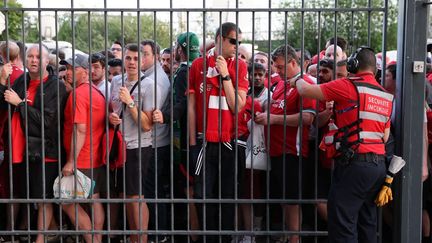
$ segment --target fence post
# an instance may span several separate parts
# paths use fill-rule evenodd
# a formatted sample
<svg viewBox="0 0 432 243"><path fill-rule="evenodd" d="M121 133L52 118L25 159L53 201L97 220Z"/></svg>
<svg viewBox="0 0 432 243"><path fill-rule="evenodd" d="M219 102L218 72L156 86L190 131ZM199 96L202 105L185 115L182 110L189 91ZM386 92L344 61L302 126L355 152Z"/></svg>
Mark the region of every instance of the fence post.
<svg viewBox="0 0 432 243"><path fill-rule="evenodd" d="M393 242L402 243L421 243L422 212L422 184L421 180L422 170L422 152L423 122L425 91L425 72L413 73L414 61L419 61L425 63L426 47L427 22L428 11L424 1L415 0L413 1L399 1L397 59L397 71L396 118L396 151L403 156L407 163L399 178L396 189L397 195L395 203Z"/></svg>

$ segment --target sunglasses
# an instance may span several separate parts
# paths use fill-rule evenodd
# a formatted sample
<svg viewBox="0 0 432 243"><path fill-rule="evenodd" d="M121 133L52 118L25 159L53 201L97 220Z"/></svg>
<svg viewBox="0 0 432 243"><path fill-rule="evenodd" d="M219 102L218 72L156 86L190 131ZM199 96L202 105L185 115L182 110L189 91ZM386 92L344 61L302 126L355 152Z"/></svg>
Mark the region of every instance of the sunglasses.
<svg viewBox="0 0 432 243"><path fill-rule="evenodd" d="M242 42L237 40L236 38L224 37L224 38L228 39L230 44L235 45L241 45Z"/></svg>

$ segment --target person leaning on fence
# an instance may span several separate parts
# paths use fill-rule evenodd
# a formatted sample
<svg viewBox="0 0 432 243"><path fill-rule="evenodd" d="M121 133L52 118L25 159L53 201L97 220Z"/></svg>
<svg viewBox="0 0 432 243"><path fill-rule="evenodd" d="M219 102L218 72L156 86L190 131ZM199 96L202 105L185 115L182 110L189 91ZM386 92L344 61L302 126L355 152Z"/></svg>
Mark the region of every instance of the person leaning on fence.
<svg viewBox="0 0 432 243"><path fill-rule="evenodd" d="M271 138L270 147L268 148L271 159L271 189L270 194L275 198L282 198L284 195L286 199L300 199L300 194L299 185L301 185L299 172L300 164L300 160L299 156L308 157L309 149L308 144L309 130L315 115L315 110L316 104L314 100L305 98L301 104L299 93L289 85L289 80L301 79L301 64L296 52L290 45L278 47L273 53L273 60L280 76L287 80L278 82L272 94L270 108L269 112L257 113L255 118L255 122L266 126L270 126L270 135L266 133L266 139ZM284 216L289 230L294 231L300 231L300 207L298 203L282 204L285 214ZM298 242L299 238L298 235L290 235L290 242ZM314 83L308 74L303 74L303 78L309 83ZM302 142L300 145L300 134L302 134ZM267 114L270 113L269 119Z"/></svg>
<svg viewBox="0 0 432 243"><path fill-rule="evenodd" d="M66 93L65 86L57 81L57 77L52 73L48 72L46 68L48 64L48 52L45 48L34 45L28 48L26 55L26 67L28 72L15 80L14 84L11 88L7 87L7 78L12 72L11 64L7 64L3 67L0 79L0 104L2 109L7 109L6 103L11 105L12 117L10 125L12 133L12 145L12 162L17 170L14 174L14 184L21 198L39 199L44 198L53 199L53 184L58 172L59 161L58 118L63 114L56 108L60 102L60 111L63 110ZM38 203L38 230L47 230L53 216L53 208L51 203ZM39 233L36 238L37 243L44 242L44 235ZM29 195L26 195L26 180L29 180ZM44 138L41 133L42 125L44 129ZM42 111L45 118L42 123ZM27 135L24 130L25 126L27 130ZM40 48L43 54L40 55ZM44 144L44 150L41 149ZM43 99L41 96L43 91Z"/></svg>
<svg viewBox="0 0 432 243"><path fill-rule="evenodd" d="M195 159L193 155L188 162L187 129L188 122L187 119L187 97L186 93L188 84L188 71L193 61L199 57L199 38L194 32L184 32L177 37L177 42L174 51L175 60L180 63L179 68L175 71L173 83L174 101L173 108L173 117L171 118L171 111L170 107L166 107L163 111L156 109L153 113L153 122L169 124L171 119L178 123L175 127L179 127L180 133L180 148L181 152L179 164L179 170L182 175L180 180L181 188L184 189L184 194L190 198L194 197L193 183L194 183L193 177L195 166ZM199 228L198 218L195 203L192 202L188 204L191 230L198 230ZM191 236L192 241L198 239L196 235ZM187 219L186 213L183 219ZM181 226L184 227L188 224L186 223Z"/></svg>
<svg viewBox="0 0 432 243"><path fill-rule="evenodd" d="M218 194L218 181L221 180L221 199L234 199L235 188L238 182L236 177L234 130L235 114L241 110L246 102L246 94L248 89L247 66L243 61L236 59L236 48L241 42L241 31L234 23L226 22L216 32L216 41L215 48L210 50L204 57L197 58L192 64L190 71L189 84L189 105L188 109L191 135L190 140L192 146L196 144L197 132L203 132L203 123L206 122L205 141L206 150L205 159L205 164L198 163L198 169L202 168L201 172L197 170L198 175L195 187L195 192L198 198L216 198ZM217 205L213 204L206 205L206 215L205 230L234 230L235 214L233 203L224 203L221 205L222 229L217 228L218 217ZM230 236L224 235L222 241L227 243L231 240ZM217 241L215 237L207 237L207 242ZM201 107L205 98L207 107ZM203 113L205 109L207 116L204 121ZM203 71L206 76L204 85L203 80ZM221 150L221 157L219 157L219 146ZM204 71L204 60L207 69Z"/></svg>
<svg viewBox="0 0 432 243"><path fill-rule="evenodd" d="M386 175L385 158L385 144L390 132L390 119L393 103L393 96L385 91L377 82L374 77L376 70L376 60L373 50L367 47L360 47L347 59L347 69L354 76L338 79L322 85L311 85L302 79L292 80L291 85L296 88L300 95L304 97L314 98L324 101L334 101L335 129L324 135L323 141L326 146L326 151L336 160L328 200L328 222L329 242L363 242L372 243L377 242L377 210L374 200L384 181Z"/></svg>
<svg viewBox="0 0 432 243"><path fill-rule="evenodd" d="M73 58L61 61L60 64L67 66L67 72L66 77L70 83L75 82L75 88L69 95L64 112L64 145L66 152L66 163L62 170L64 176L73 176L76 169L80 171L95 182L95 186L91 198L96 199L100 198L100 193L105 192L106 182L106 169L103 162L101 141L105 133L105 99L102 93L94 85L90 83L88 70L89 66L88 57L77 53ZM77 227L81 230L92 230L94 225L95 230L103 230L105 216L103 207L101 202L93 202L94 222L92 222L90 217L81 205L69 204L63 205L63 209L70 219L73 224L78 223ZM102 242L102 234L85 234L84 238L86 242ZM78 219L75 210L77 210Z"/></svg>
<svg viewBox="0 0 432 243"><path fill-rule="evenodd" d="M153 98L149 96L145 96L149 88L142 83L143 76L138 65L138 51L142 59L144 55L143 50L140 46L133 44L127 44L124 53L124 65L126 72L123 79L122 75L115 76L111 82L111 98L110 102L113 109L109 116L110 123L115 126L120 125L124 140L126 144L126 161L123 168L118 172L119 178L116 180L124 184L116 185L119 189L127 198L136 199L144 198L145 181L147 174L147 168L150 162L153 153L151 131L151 112L144 111L143 103L151 103ZM149 212L146 202L136 202L126 203L127 220L131 230L148 230ZM142 235L141 238L137 235L131 235L130 239L132 243L141 242L147 242L147 235ZM138 120L138 113L141 113L140 120ZM137 103L139 95L141 103ZM141 93L138 89L139 84L141 87ZM139 154L141 154L141 162L139 159ZM150 97L150 101L146 100ZM150 86L153 87L151 82ZM140 137L138 135L139 131ZM115 180L115 178L110 179Z"/></svg>

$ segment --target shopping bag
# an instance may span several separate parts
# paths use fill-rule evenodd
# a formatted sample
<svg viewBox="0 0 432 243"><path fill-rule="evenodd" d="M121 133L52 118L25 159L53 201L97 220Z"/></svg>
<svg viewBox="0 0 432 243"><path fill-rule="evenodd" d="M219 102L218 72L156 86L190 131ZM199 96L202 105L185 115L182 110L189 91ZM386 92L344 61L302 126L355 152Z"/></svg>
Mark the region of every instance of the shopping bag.
<svg viewBox="0 0 432 243"><path fill-rule="evenodd" d="M54 197L61 199L84 199L88 198L93 194L93 190L95 186L95 181L90 178L81 172L82 171L76 170L76 178L74 174L67 176L59 176L55 179L53 187L54 193ZM75 185L75 177L76 179L76 188Z"/></svg>
<svg viewBox="0 0 432 243"><path fill-rule="evenodd" d="M251 133L248 138L247 142L246 155L246 169L263 170L270 170L270 164L267 163L268 159L268 155L265 143L264 126L258 124L251 120L248 123L249 131L252 131L252 125L253 127L253 134Z"/></svg>

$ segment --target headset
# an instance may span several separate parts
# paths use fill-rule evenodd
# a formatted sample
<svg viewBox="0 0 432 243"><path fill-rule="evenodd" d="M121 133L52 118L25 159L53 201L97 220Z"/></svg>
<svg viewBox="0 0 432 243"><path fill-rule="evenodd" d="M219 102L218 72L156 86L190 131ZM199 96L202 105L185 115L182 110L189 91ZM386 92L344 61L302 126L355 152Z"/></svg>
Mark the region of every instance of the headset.
<svg viewBox="0 0 432 243"><path fill-rule="evenodd" d="M374 50L372 48L365 46L360 46L355 52L351 54L351 55L347 60L347 71L354 74L358 72L359 66L359 62L357 58L358 54L363 50L367 49L373 52L374 54Z"/></svg>

